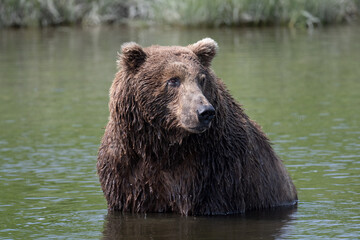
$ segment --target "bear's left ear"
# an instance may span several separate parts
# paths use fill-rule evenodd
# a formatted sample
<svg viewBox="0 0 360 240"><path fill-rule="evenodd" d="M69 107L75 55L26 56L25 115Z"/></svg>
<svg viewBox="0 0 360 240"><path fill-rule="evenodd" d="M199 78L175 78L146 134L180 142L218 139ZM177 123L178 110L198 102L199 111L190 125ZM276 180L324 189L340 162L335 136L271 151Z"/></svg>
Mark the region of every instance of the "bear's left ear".
<svg viewBox="0 0 360 240"><path fill-rule="evenodd" d="M127 68L128 71L136 71L145 61L147 57L147 56L142 47L136 43L134 42L127 42L129 43L124 43L121 47L122 52L119 56L119 58L117 62L118 64L119 69L121 66Z"/></svg>
<svg viewBox="0 0 360 240"><path fill-rule="evenodd" d="M195 43L188 46L188 48L194 52L198 57L201 63L202 64L206 67L209 67L211 63L212 60L216 54L218 47L218 45L213 39L209 38L205 38Z"/></svg>

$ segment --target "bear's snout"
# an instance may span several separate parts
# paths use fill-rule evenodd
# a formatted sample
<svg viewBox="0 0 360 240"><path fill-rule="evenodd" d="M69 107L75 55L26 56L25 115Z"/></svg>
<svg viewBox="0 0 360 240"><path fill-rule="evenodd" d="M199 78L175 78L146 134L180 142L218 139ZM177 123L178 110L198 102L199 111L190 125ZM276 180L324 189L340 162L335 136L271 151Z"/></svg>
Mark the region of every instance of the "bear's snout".
<svg viewBox="0 0 360 240"><path fill-rule="evenodd" d="M215 117L215 110L213 106L211 105L203 105L198 108L197 113L198 119L200 124L204 126L209 126L209 125L214 117Z"/></svg>

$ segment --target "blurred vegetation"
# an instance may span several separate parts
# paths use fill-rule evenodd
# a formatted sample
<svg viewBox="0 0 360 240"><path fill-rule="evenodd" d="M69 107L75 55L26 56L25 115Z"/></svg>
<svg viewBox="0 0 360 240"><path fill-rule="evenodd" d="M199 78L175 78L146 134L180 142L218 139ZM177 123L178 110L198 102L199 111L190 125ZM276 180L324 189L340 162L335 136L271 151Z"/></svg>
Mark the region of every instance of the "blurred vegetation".
<svg viewBox="0 0 360 240"><path fill-rule="evenodd" d="M184 0L180 1L166 0L159 0L159 8L155 8L155 16L161 21L175 24L186 25L207 25L211 26L232 25L273 25L306 26L311 27L318 24L325 24L343 22L348 22L355 18L358 13L359 1L349 0L214 0L210 1L204 0Z"/></svg>
<svg viewBox="0 0 360 240"><path fill-rule="evenodd" d="M329 24L345 22L351 22L359 16L360 0L180 0L54 0L0 0L0 26L5 27L49 26L66 25L80 25L119 24L139 20L151 24L167 24L185 26L208 26L212 27L223 26L238 26L287 25L291 27L302 26L312 27L321 24Z"/></svg>

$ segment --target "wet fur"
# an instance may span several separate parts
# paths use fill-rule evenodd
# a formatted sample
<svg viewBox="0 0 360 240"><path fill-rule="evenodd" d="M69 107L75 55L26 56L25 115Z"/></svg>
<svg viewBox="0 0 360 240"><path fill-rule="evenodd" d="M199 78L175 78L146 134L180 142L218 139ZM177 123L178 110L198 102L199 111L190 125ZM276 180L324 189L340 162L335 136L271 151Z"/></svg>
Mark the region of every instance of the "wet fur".
<svg viewBox="0 0 360 240"><path fill-rule="evenodd" d="M218 46L206 41L186 47L163 47L153 46L143 49L134 42L124 46L119 61L120 70L116 75L110 90L110 116L98 154L97 170L103 191L110 211L151 212L178 212L184 215L207 215L240 213L248 210L268 208L296 203L297 195L296 190L282 162L274 152L268 139L257 124L248 118L239 104L234 101L221 80L217 78L209 67ZM178 120L179 108L179 93L166 87L165 80L173 73L165 67L174 61L181 62L189 66L191 76L206 74L206 82L202 89L204 95L216 110L216 116L208 130L200 134L190 133L182 128Z"/></svg>

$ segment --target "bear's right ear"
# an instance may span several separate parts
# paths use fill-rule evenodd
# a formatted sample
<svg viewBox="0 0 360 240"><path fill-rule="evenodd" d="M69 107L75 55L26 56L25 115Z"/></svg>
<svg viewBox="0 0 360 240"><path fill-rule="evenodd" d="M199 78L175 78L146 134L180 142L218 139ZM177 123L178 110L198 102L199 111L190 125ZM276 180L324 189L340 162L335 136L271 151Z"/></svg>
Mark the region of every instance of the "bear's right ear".
<svg viewBox="0 0 360 240"><path fill-rule="evenodd" d="M134 42L127 42L129 43L124 43L121 47L122 54L119 54L119 58L117 62L118 67L124 67L129 71L136 71L145 61L147 57L147 56L142 47L136 43Z"/></svg>

